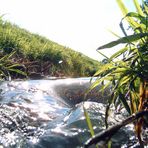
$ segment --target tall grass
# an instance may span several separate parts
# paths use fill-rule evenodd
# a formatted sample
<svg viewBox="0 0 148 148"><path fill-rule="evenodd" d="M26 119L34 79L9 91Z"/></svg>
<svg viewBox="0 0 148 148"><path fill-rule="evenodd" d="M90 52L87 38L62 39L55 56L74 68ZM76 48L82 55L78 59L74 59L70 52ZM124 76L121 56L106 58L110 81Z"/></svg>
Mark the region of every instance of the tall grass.
<svg viewBox="0 0 148 148"><path fill-rule="evenodd" d="M98 61L93 60L90 58L86 56L67 47L59 45L59 44L52 41L44 37L29 32L24 29L22 29L15 25L1 19L0 22L0 48L4 55L5 54L9 54L15 50L16 54L15 61L19 63L22 62L26 67L27 72L29 73L29 71L33 69L28 67L36 67L36 70L34 69L35 72L42 72L42 69L44 69L46 64L43 64L49 62L48 67L48 69L46 69L46 73L48 73L48 75L56 75L56 73L61 73L66 76L78 77L79 76L90 76L94 74L99 66L100 65ZM63 61L60 64L59 61ZM27 63L31 63L32 61L32 65L30 64ZM33 63L35 62L36 64Z"/></svg>

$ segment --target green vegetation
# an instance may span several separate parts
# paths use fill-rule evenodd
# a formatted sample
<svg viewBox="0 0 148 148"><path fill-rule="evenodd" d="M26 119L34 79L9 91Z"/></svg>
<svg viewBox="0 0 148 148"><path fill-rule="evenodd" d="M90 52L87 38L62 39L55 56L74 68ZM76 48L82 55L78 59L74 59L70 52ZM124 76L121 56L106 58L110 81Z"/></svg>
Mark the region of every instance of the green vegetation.
<svg viewBox="0 0 148 148"><path fill-rule="evenodd" d="M25 74L20 71L26 72L30 77L32 73L33 73L41 75L60 76L78 77L83 76L91 76L95 73L99 66L100 65L98 61L93 60L90 58L78 52L76 52L69 48L60 45L36 34L33 34L23 29L19 28L19 27L8 22L4 21L0 17L0 59L1 63L0 73L1 77L7 77L11 75L12 77L16 78L23 74ZM13 64L13 69L11 68L11 70L9 66L12 66ZM2 63L2 60L5 56L5 61L4 59ZM19 71L19 74L15 74L18 73Z"/></svg>
<svg viewBox="0 0 148 148"><path fill-rule="evenodd" d="M106 60L105 65L96 72L94 76L98 78L96 80L93 84L91 88L92 89L101 84L102 84L102 90L108 87L111 89L112 95L108 101L108 105L106 111L106 127L108 127L107 121L111 104L113 104L116 108L120 105L122 106L119 108L125 108L129 115L131 115L134 113L139 113L143 111L148 110L148 56L148 4L144 1L141 7L137 0L133 0L135 8L138 11L134 12L129 12L122 1L123 0L116 0L122 12L124 17L121 21L120 26L125 36L120 38L117 40L104 45L98 48L98 53L102 49L107 48L111 48L119 44L124 44L125 46L109 58L105 56ZM139 140L141 148L143 146L143 142L141 138L141 133L143 124L148 122L146 118L138 118L134 123L135 127L135 131ZM127 31L124 26L124 20L129 24L129 28L132 32L132 35L128 35ZM90 126L90 120L89 123L89 128ZM92 128L89 129L92 130Z"/></svg>

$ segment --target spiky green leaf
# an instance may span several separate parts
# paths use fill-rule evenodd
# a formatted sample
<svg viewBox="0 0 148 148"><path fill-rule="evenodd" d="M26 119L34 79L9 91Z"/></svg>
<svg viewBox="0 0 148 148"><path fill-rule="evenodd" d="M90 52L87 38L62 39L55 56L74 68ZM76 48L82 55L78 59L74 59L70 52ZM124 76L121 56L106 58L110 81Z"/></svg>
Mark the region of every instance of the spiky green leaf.
<svg viewBox="0 0 148 148"><path fill-rule="evenodd" d="M125 108L130 115L131 113L131 111L127 101L124 95L120 92L119 91L119 96L120 100Z"/></svg>
<svg viewBox="0 0 148 148"><path fill-rule="evenodd" d="M144 14L142 10L138 1L139 0L133 0L134 3L137 11L141 16L144 16Z"/></svg>
<svg viewBox="0 0 148 148"><path fill-rule="evenodd" d="M115 41L113 41L98 48L97 50L108 48L111 48L119 44L131 43L140 39L148 36L148 33L137 33L139 34L130 35L126 37L124 37Z"/></svg>
<svg viewBox="0 0 148 148"><path fill-rule="evenodd" d="M109 59L110 61L113 60L113 59L118 57L124 53L128 50L128 47L125 47L121 49L112 55Z"/></svg>
<svg viewBox="0 0 148 148"><path fill-rule="evenodd" d="M84 115L88 126L90 130L91 136L93 137L95 135L91 121L87 111L85 108L84 103L83 105Z"/></svg>

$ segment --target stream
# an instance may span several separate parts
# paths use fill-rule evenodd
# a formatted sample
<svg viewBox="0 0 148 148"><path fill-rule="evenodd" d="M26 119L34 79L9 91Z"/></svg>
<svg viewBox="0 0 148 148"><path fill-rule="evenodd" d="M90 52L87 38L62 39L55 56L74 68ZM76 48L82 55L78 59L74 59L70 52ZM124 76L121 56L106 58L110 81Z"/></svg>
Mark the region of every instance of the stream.
<svg viewBox="0 0 148 148"><path fill-rule="evenodd" d="M90 132L85 119L83 109L83 104L87 110L89 115L92 122L95 133L97 133L105 129L105 124L104 124L106 100L111 95L107 89L104 93L99 93L99 87L88 93L84 101L85 92L90 86L90 78L67 78L65 79L55 79L33 80L25 80L5 81L0 83L0 148L79 148L83 147L84 143L91 137ZM119 147L126 148L130 147L135 148L139 148L138 141L134 135L133 128L132 124L121 129L118 133L113 136L112 141L112 147L119 148ZM120 112L112 112L109 120L109 124L113 125L127 117L127 113L124 110Z"/></svg>

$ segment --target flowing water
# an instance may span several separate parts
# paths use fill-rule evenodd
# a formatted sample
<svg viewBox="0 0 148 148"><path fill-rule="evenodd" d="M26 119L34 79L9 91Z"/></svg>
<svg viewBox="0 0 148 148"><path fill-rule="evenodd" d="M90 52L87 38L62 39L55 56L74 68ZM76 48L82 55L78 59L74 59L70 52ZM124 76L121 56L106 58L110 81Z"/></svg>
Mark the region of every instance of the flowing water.
<svg viewBox="0 0 148 148"><path fill-rule="evenodd" d="M105 113L105 104L106 100L109 96L109 91L105 91L104 94L98 92L99 88L96 89L88 94L85 101L84 98L85 93L91 84L90 83L89 78L79 78L75 79L43 80L9 81L11 82L6 81L0 84L0 148L57 148L81 148L84 144L91 136L85 120L83 109L83 104L87 110L93 124L93 127L96 133L101 131L101 130L105 129L104 121ZM133 127L129 125L119 131L112 139L112 143L113 147L138 147L137 140L134 135L133 131ZM126 115L126 111L121 114L112 114L110 120L110 124L114 124L117 122L122 120Z"/></svg>

